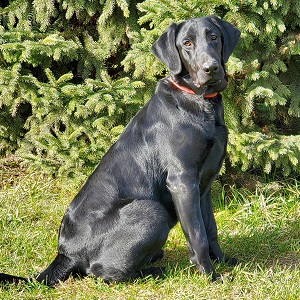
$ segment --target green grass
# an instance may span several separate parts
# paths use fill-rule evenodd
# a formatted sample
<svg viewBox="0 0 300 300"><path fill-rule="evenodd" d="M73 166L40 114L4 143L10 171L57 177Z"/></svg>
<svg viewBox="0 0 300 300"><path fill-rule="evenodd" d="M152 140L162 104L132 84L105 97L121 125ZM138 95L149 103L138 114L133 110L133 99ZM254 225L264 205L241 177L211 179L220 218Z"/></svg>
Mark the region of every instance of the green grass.
<svg viewBox="0 0 300 300"><path fill-rule="evenodd" d="M13 286L0 286L0 299L152 299L298 299L300 292L300 272L299 268L300 258L300 201L300 186L297 181L290 182L276 182L260 185L252 191L230 187L225 192L217 183L214 188L215 215L218 225L220 243L226 254L236 257L240 262L237 266L231 267L224 264L216 265L216 270L224 276L222 281L211 283L206 276L200 275L189 263L185 239L179 226L173 229L165 246L165 256L162 261L155 263L166 267L165 278L157 280L148 278L127 283L107 285L100 280L91 278L77 279L71 278L54 289L35 283ZM67 206L81 186L83 179L53 179L39 173L31 173L13 163L0 163L0 271L22 276L30 276L42 270L55 257L57 242L57 233L61 219Z"/></svg>

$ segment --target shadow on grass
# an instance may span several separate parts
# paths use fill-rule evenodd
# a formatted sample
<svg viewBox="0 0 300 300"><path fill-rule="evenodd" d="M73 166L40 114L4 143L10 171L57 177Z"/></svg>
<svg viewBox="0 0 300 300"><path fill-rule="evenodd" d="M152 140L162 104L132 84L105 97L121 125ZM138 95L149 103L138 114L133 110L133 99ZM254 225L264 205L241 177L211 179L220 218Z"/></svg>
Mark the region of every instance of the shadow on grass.
<svg viewBox="0 0 300 300"><path fill-rule="evenodd" d="M260 229L255 229L248 235L236 233L234 236L228 236L220 243L224 245L225 252L229 255L235 256L241 264L246 263L255 264L259 264L268 268L278 264L283 267L292 268L298 267L300 263L300 257L299 253L300 243L300 228L298 219L284 224L284 227L273 227L269 226L262 230Z"/></svg>
<svg viewBox="0 0 300 300"><path fill-rule="evenodd" d="M284 268L298 268L300 264L300 257L299 253L300 243L300 222L297 220L293 220L280 227L268 226L262 230L259 228L253 229L250 234L246 234L237 232L233 235L224 237L220 236L220 245L226 256L231 257L235 257L238 261L238 265L245 266L251 270L256 269L259 264L259 268L268 269L277 266ZM178 271L183 271L189 269L197 269L190 264L188 254L186 242L182 240L182 243L173 245L172 240L167 243L167 245L164 250L165 254L163 259L155 263L156 266L161 266L166 267L167 273L172 273ZM219 264L214 263L217 272L222 273L231 272L234 267L224 263Z"/></svg>

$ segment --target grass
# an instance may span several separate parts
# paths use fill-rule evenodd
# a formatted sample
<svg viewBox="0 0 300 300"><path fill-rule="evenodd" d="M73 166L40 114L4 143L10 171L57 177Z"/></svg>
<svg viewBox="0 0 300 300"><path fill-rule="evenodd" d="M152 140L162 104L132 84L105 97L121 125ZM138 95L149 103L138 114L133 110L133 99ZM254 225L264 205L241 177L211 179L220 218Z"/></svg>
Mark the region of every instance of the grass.
<svg viewBox="0 0 300 300"><path fill-rule="evenodd" d="M216 183L214 187L215 214L219 230L220 244L228 255L236 257L240 262L237 266L231 267L224 264L216 265L216 270L224 276L222 281L211 283L207 277L199 274L189 263L185 239L179 226L173 229L165 246L165 256L162 261L155 263L166 267L165 278L157 280L148 278L120 284L106 284L99 280L91 278L77 279L71 278L54 289L46 287L35 282L29 284L0 286L0 299L140 299L294 299L299 299L300 291L300 249L299 245L300 237L300 184L296 181L289 182L276 182L260 185L252 191L230 187L225 190ZM30 276L42 270L55 257L57 242L57 233L61 219L68 204L83 183L82 179L53 179L42 174L29 172L13 162L0 162L0 271L22 276Z"/></svg>

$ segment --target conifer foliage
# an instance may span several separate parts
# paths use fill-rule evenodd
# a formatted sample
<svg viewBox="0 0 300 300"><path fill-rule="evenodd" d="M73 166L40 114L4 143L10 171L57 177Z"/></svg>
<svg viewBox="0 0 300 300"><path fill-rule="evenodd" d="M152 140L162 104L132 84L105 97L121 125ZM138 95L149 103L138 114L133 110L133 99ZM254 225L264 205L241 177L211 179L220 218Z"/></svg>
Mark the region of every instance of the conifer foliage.
<svg viewBox="0 0 300 300"><path fill-rule="evenodd" d="M132 0L5 0L0 3L0 153L15 151L25 159L59 173L72 173L84 166L93 167L122 131L125 125L134 114L149 98L157 80L166 74L166 68L149 53L153 42L171 22L179 22L189 18L214 14L236 25L243 32L238 47L227 64L229 87L223 92L227 125L230 131L228 150L228 165L235 166L244 171L255 168L268 173L276 169L286 175L300 170L300 121L300 3L295 0L186 0L146 0L137 2Z"/></svg>
<svg viewBox="0 0 300 300"><path fill-rule="evenodd" d="M120 64L128 44L126 30L137 27L137 19L129 16L129 3L124 0L119 1L79 0L70 1L66 0L17 0L1 3L0 17L1 21L0 32L0 104L1 108L0 119L0 151L5 152L15 150L26 159L37 165L49 167L51 171L62 173L72 173L82 166L93 167L122 130L124 125L137 110L143 100L136 100L136 91L144 85L141 81L131 79L123 73Z"/></svg>

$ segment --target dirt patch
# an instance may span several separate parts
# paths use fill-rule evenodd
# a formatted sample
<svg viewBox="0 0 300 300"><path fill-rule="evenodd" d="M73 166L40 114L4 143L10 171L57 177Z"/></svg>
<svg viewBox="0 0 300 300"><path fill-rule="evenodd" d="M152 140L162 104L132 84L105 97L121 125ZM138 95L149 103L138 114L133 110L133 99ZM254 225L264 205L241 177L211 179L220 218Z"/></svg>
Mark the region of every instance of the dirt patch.
<svg viewBox="0 0 300 300"><path fill-rule="evenodd" d="M282 267L285 267L294 269L299 268L300 262L300 258L298 253L285 253L284 257L278 257L274 263L276 265L278 265Z"/></svg>
<svg viewBox="0 0 300 300"><path fill-rule="evenodd" d="M26 176L27 167L20 162L22 161L15 156L11 155L4 157L0 158L0 189L3 187L8 185L11 186L15 183L17 178L23 177Z"/></svg>

